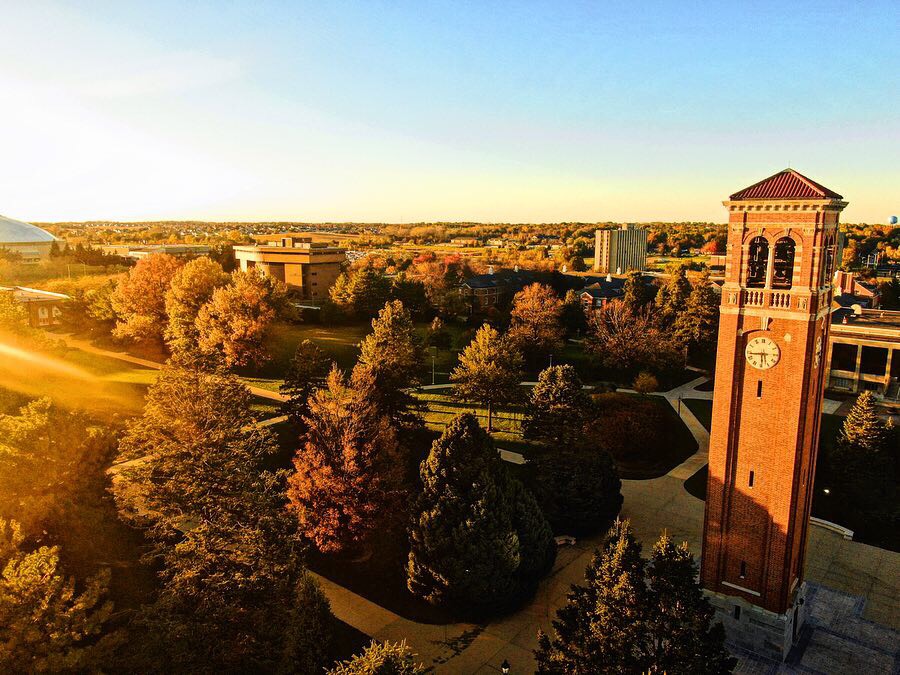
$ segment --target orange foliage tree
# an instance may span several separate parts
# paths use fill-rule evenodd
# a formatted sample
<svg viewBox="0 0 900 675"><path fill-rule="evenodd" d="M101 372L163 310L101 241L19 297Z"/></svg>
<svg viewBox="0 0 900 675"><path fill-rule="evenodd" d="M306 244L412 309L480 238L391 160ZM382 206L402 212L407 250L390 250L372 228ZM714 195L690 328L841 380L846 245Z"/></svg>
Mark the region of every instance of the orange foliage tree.
<svg viewBox="0 0 900 675"><path fill-rule="evenodd" d="M304 419L307 429L303 444L294 458L295 473L290 477L288 494L291 510L296 514L300 531L322 552L338 552L367 543L368 539L397 509L403 472L396 434L386 417L381 414L372 394L374 383L368 370L360 369L350 383L335 365L328 376L326 387L316 391L309 403L309 413Z"/></svg>
<svg viewBox="0 0 900 675"><path fill-rule="evenodd" d="M176 258L167 254L153 254L140 260L124 279L119 282L111 298L112 306L117 316L117 322L113 334L118 338L138 341L161 338L167 323L166 303L165 299L173 277L182 264Z"/></svg>

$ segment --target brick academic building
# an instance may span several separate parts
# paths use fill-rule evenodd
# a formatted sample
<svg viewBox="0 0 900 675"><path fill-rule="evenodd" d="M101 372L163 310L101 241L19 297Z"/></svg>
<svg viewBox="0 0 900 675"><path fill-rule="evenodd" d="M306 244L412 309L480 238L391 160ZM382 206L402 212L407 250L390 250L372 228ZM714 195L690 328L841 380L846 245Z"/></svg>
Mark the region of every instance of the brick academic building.
<svg viewBox="0 0 900 675"><path fill-rule="evenodd" d="M825 352L831 323L832 285L839 217L846 204L840 195L789 169L736 193L723 203L729 211L724 284L722 294L701 573L702 582L732 642L758 653L783 659L797 638L805 617L804 561L826 373Z"/></svg>

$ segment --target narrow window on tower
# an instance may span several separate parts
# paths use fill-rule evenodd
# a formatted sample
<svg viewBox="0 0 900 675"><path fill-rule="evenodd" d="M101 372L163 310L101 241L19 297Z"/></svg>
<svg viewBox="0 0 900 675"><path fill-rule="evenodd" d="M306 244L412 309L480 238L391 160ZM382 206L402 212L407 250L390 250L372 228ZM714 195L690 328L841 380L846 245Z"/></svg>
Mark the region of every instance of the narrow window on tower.
<svg viewBox="0 0 900 675"><path fill-rule="evenodd" d="M740 568L740 576L742 579L746 577L746 563L745 561L741 561Z"/></svg>
<svg viewBox="0 0 900 675"><path fill-rule="evenodd" d="M754 471L751 470L749 473L749 479L748 483L751 488L754 486Z"/></svg>
<svg viewBox="0 0 900 675"><path fill-rule="evenodd" d="M734 619L739 620L741 615L741 610L740 606L736 605L735 604L733 613Z"/></svg>
<svg viewBox="0 0 900 675"><path fill-rule="evenodd" d="M747 287L752 288L761 288L765 287L768 264L768 256L769 248L768 241L765 237L757 236L751 242L749 248L749 257L747 271Z"/></svg>
<svg viewBox="0 0 900 675"><path fill-rule="evenodd" d="M762 380L758 380L757 385L757 398L761 398L762 397L762 393L763 385Z"/></svg>
<svg viewBox="0 0 900 675"><path fill-rule="evenodd" d="M795 251L795 244L792 238L786 237L782 237L776 242L774 252L774 262L772 283L772 287L778 289L790 289L792 285Z"/></svg>

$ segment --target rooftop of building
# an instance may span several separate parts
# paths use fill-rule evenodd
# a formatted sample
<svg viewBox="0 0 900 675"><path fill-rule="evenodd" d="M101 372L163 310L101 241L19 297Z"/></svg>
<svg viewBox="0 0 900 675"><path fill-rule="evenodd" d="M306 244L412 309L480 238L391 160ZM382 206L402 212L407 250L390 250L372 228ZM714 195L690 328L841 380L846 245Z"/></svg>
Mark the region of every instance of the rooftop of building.
<svg viewBox="0 0 900 675"><path fill-rule="evenodd" d="M858 304L849 306L841 306L833 312L832 317L833 324L844 326L844 325L862 328L893 329L900 333L900 311L866 308Z"/></svg>
<svg viewBox="0 0 900 675"><path fill-rule="evenodd" d="M803 199L842 199L841 195L804 176L795 170L788 168L758 182L731 195L729 199L733 201L767 199L790 200Z"/></svg>
<svg viewBox="0 0 900 675"><path fill-rule="evenodd" d="M64 294L52 292L44 290L20 286L0 286L0 292L11 292L16 300L20 302L47 301L58 301L69 300L70 296Z"/></svg>
<svg viewBox="0 0 900 675"><path fill-rule="evenodd" d="M48 232L34 225L2 216L0 216L0 244L39 243L45 243L54 241L55 237Z"/></svg>
<svg viewBox="0 0 900 675"><path fill-rule="evenodd" d="M313 250L317 252L344 252L346 249L324 242L316 242L310 237L281 237L283 238L247 245L242 245L234 246L234 250L239 251L263 251L276 249L280 252L289 251L293 249L298 251L307 252Z"/></svg>

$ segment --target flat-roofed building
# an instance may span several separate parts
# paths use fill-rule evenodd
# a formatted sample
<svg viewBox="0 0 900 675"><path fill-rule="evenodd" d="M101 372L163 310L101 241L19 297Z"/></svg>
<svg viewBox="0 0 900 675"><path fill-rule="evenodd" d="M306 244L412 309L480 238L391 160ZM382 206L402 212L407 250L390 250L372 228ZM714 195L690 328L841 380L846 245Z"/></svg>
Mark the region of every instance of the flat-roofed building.
<svg viewBox="0 0 900 675"><path fill-rule="evenodd" d="M872 391L884 403L900 403L900 311L864 308L859 303L842 307L833 312L826 359L829 368L828 387L835 391L856 393L866 390Z"/></svg>
<svg viewBox="0 0 900 675"><path fill-rule="evenodd" d="M644 271L646 266L648 229L631 224L627 224L618 229L600 229L595 232L595 257L593 271L601 273L623 274L631 270Z"/></svg>
<svg viewBox="0 0 900 675"><path fill-rule="evenodd" d="M256 246L252 245L234 246L234 254L242 271L256 268L285 283L288 287L299 291L305 300L320 301L326 299L330 288L336 281L342 270L342 265L347 259L346 250L323 243L314 243L310 237L284 237L279 240Z"/></svg>

